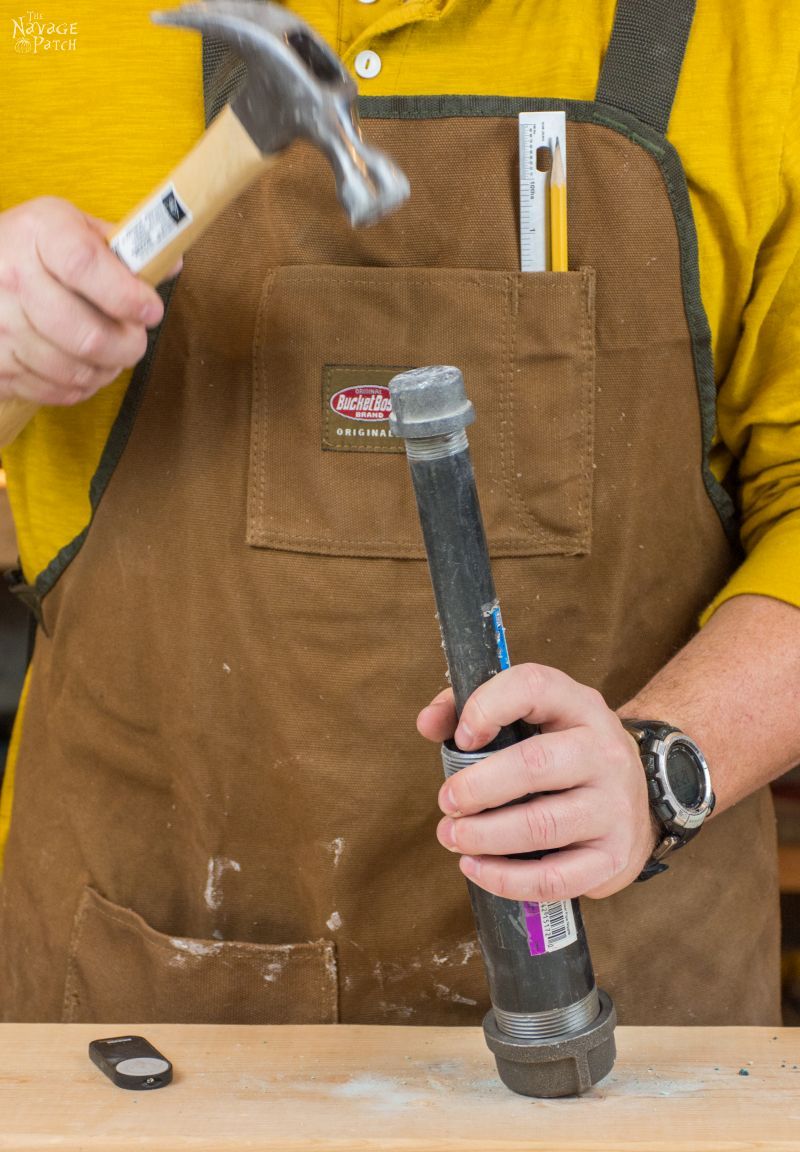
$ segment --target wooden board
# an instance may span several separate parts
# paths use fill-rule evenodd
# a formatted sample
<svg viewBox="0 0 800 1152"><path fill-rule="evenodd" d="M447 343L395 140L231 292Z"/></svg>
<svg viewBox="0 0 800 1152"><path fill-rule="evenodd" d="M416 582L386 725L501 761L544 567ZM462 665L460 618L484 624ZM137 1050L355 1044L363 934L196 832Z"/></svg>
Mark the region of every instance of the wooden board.
<svg viewBox="0 0 800 1152"><path fill-rule="evenodd" d="M540 1102L513 1096L498 1081L480 1030L351 1026L291 1027L148 1026L142 1029L76 1025L4 1025L0 1027L0 1148L119 1152L230 1152L241 1149L289 1152L377 1152L507 1152L524 1149L553 1152L741 1149L800 1150L800 1031L737 1028L701 1029L618 1029L618 1064L610 1076L583 1098ZM144 1032L175 1064L174 1084L151 1094L118 1090L91 1064L85 1050L90 1039L134 1032Z"/></svg>

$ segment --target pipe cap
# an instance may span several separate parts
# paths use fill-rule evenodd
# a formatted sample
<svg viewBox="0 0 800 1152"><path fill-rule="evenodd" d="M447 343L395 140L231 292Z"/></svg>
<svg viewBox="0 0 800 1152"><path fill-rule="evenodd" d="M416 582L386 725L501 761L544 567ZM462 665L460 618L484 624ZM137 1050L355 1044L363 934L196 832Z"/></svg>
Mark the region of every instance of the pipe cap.
<svg viewBox="0 0 800 1152"><path fill-rule="evenodd" d="M396 375L389 383L392 407L390 427L394 435L407 439L428 438L460 431L475 421L475 410L466 395L462 373L457 367L440 365L414 369Z"/></svg>
<svg viewBox="0 0 800 1152"><path fill-rule="evenodd" d="M601 1011L596 1019L584 1028L550 1040L532 1042L510 1037L500 1031L492 1010L488 1012L483 1024L487 1045L495 1056L499 1076L505 1085L517 1094L542 1098L552 1098L578 1095L588 1090L612 1070L616 1053L614 1037L616 1014L612 1000L602 989L598 989Z"/></svg>

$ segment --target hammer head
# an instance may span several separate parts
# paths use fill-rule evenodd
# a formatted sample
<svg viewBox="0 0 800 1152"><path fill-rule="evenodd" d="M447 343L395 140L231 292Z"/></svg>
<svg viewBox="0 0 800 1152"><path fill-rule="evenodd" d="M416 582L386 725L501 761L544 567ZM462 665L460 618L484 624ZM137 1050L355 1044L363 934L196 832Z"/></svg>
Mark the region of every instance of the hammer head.
<svg viewBox="0 0 800 1152"><path fill-rule="evenodd" d="M403 173L383 153L364 143L358 122L356 85L334 53L314 30L297 16L266 0L218 0L189 4L173 10L151 14L156 23L194 28L225 41L248 63L248 81L232 104L233 111L263 154L274 154L298 138L310 139L327 157L335 175L338 197L353 225L370 223L398 207L409 195L409 184Z"/></svg>

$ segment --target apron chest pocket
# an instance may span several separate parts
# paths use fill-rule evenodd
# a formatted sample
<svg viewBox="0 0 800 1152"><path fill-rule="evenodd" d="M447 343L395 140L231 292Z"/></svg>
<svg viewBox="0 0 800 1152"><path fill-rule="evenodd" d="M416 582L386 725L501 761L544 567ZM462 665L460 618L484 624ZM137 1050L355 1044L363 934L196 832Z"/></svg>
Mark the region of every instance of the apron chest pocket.
<svg viewBox="0 0 800 1152"><path fill-rule="evenodd" d="M253 394L246 539L251 546L322 555L421 558L425 555L402 443L389 438L386 382L396 371L431 364L453 364L461 369L478 418L468 432L490 549L496 557L588 553L591 527L594 366L594 272L590 269L564 273L527 273L462 269L293 266L274 269L264 284L254 340Z"/></svg>

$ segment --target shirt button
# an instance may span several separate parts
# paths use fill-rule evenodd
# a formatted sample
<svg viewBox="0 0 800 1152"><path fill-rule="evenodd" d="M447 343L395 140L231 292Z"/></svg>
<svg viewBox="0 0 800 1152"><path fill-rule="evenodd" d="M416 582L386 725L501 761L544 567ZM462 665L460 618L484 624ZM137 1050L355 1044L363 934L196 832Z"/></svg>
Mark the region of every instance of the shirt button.
<svg viewBox="0 0 800 1152"><path fill-rule="evenodd" d="M378 75L381 70L382 64L381 59L377 53L371 50L365 50L357 54L355 61L355 70L358 75L363 78L372 78Z"/></svg>
<svg viewBox="0 0 800 1152"><path fill-rule="evenodd" d="M360 3L365 4L371 4L376 2L376 0L359 0Z"/></svg>

